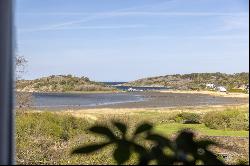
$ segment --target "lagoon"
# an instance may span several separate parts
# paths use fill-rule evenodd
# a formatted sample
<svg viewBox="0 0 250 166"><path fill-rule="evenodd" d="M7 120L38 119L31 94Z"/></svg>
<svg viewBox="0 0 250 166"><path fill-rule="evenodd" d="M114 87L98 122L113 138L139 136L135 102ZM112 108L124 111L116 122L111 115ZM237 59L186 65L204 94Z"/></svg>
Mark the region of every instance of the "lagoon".
<svg viewBox="0 0 250 166"><path fill-rule="evenodd" d="M63 108L90 107L95 107L101 105L109 105L122 103L135 102L139 102L144 100L143 96L139 94L123 93L88 93L84 94L70 93L34 93L32 94L33 98L32 106L38 108Z"/></svg>
<svg viewBox="0 0 250 166"><path fill-rule="evenodd" d="M43 108L56 109L58 110L84 108L150 108L169 107L192 106L222 105L232 105L245 104L249 102L248 98L241 98L214 96L206 94L200 94L178 93L165 93L149 91L147 92L120 92L92 93L33 93L33 107L41 109Z"/></svg>

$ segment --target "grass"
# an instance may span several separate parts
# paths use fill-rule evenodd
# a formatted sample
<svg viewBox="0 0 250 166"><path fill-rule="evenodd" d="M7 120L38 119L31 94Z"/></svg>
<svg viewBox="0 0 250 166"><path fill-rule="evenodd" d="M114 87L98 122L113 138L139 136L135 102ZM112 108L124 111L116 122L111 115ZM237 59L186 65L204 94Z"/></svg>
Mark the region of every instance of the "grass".
<svg viewBox="0 0 250 166"><path fill-rule="evenodd" d="M89 164L93 165L108 164L116 164L111 156L113 147L109 147L106 149L93 154L84 156L80 155L72 156L71 151L76 147L93 142L102 142L105 138L91 134L86 130L96 122L94 122L84 118L77 118L70 115L65 115L46 112L41 113L37 112L18 112L16 118L16 155L17 164L33 165L42 164L48 165L53 164L63 164L61 165L69 164ZM135 160L131 160L129 164L135 164Z"/></svg>
<svg viewBox="0 0 250 166"><path fill-rule="evenodd" d="M247 90L241 89L229 89L228 92L235 93L247 93Z"/></svg>
<svg viewBox="0 0 250 166"><path fill-rule="evenodd" d="M245 130L240 131L226 130L219 130L211 129L207 127L203 124L188 124L172 123L169 123L165 124L158 125L155 127L155 131L165 135L169 136L173 134L176 134L179 130L188 128L198 132L201 134L209 136L233 136L248 137L249 135L249 131L243 131Z"/></svg>
<svg viewBox="0 0 250 166"><path fill-rule="evenodd" d="M203 116L203 123L208 127L212 129L234 130L236 131L241 130L249 130L249 112L247 111L242 111L235 109L226 109L223 111L219 112L215 111L207 113Z"/></svg>
<svg viewBox="0 0 250 166"><path fill-rule="evenodd" d="M131 131L141 122L146 121L153 123L156 126L155 131L165 135L170 135L175 133L179 130L185 128L190 128L202 134L210 136L238 136L247 137L249 132L247 131L240 131L224 130L210 129L203 124L194 124L170 123L171 119L181 112L195 112L200 115L216 110L220 112L226 109L221 107L211 108L198 107L196 108L186 108L184 109L178 108L166 110L157 109L131 110L96 110L68 111L50 113L48 112L35 112L33 111L17 112L16 119L16 132L17 164L89 164L93 165L100 164L116 164L111 155L114 147L111 146L101 151L89 155L79 156L73 156L69 153L76 147L96 142L102 142L105 138L94 135L88 132L87 129L94 124L100 123L102 124L109 125L111 120L114 119L119 120L126 123ZM239 107L231 107L239 111L244 111L248 110L248 106L243 106ZM135 159L131 159L127 164L136 164Z"/></svg>

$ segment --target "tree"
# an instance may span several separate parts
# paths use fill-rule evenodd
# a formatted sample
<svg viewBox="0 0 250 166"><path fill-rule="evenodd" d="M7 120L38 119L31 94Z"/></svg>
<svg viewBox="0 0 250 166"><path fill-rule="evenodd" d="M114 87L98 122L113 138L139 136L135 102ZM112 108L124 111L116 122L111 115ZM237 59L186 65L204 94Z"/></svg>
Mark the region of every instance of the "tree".
<svg viewBox="0 0 250 166"><path fill-rule="evenodd" d="M16 78L14 79L19 80L21 79L23 74L25 71L25 67L27 64L27 60L22 56L18 56L18 54L15 58L15 70L16 68L15 73Z"/></svg>
<svg viewBox="0 0 250 166"><path fill-rule="evenodd" d="M30 93L24 92L17 92L18 85L18 81L20 81L21 80L23 75L25 72L25 68L27 64L27 60L22 56L17 56L19 55L15 56L15 78L16 84L15 88L16 94L16 102L15 104L18 109L21 109L30 107L32 102L32 95Z"/></svg>

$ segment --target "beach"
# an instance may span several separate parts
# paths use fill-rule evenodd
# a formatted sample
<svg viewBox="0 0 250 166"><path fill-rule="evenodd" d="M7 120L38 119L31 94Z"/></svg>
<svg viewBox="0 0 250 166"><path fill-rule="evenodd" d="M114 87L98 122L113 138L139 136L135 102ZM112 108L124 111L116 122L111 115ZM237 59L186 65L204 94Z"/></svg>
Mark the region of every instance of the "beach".
<svg viewBox="0 0 250 166"><path fill-rule="evenodd" d="M249 94L243 93L233 93L227 92L211 91L204 91L206 90L200 91L192 91L188 90L190 91L185 90L187 91L183 90L169 90L165 91L167 90L163 91L165 90L159 92L166 93L179 93L184 94L182 93L187 94L205 94L215 96L228 97L243 98L248 98L249 96Z"/></svg>

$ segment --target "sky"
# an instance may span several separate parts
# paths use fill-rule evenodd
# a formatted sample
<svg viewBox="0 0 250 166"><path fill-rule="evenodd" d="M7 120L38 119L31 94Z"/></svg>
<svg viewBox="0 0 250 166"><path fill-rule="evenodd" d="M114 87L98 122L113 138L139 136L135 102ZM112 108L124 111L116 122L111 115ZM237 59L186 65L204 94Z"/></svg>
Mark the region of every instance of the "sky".
<svg viewBox="0 0 250 166"><path fill-rule="evenodd" d="M31 79L52 75L67 74L78 76L85 76L95 81L130 81L146 77L174 74L209 72L221 72L226 73L249 72L249 0L243 0L122 0L16 0L15 17L17 54L25 57L28 61L24 78Z"/></svg>

